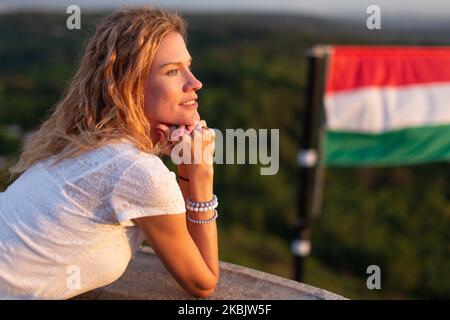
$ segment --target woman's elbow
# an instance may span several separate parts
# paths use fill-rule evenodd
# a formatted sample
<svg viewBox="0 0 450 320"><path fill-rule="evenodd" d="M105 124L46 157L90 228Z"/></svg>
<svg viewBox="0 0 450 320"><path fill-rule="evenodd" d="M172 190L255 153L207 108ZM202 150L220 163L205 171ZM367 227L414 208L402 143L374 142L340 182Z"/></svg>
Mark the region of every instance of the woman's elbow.
<svg viewBox="0 0 450 320"><path fill-rule="evenodd" d="M196 292L190 293L196 298L208 298L212 296L215 292L215 288L216 290L215 286L214 288L207 290L197 290Z"/></svg>
<svg viewBox="0 0 450 320"><path fill-rule="evenodd" d="M218 280L218 278L214 278L214 280L211 280L209 283L197 288L196 289L193 293L192 291L191 293L194 297L201 298L207 298L213 295L215 292L217 286Z"/></svg>

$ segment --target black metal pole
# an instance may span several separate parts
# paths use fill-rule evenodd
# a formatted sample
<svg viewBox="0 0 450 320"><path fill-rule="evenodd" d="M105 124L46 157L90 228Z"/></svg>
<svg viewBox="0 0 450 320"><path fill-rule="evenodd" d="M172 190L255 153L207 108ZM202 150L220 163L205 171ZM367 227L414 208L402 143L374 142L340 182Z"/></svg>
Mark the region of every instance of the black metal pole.
<svg viewBox="0 0 450 320"><path fill-rule="evenodd" d="M294 231L296 236L293 240L291 248L294 258L294 280L299 281L303 281L304 275L304 266L306 257L309 256L311 244L310 245L311 223L313 205L315 172L317 163L319 131L322 93L322 86L323 58L311 53L308 59L308 78L306 96L305 115L303 123L303 135L301 143L301 150L299 156L299 163L300 167L299 172L298 201L298 217Z"/></svg>

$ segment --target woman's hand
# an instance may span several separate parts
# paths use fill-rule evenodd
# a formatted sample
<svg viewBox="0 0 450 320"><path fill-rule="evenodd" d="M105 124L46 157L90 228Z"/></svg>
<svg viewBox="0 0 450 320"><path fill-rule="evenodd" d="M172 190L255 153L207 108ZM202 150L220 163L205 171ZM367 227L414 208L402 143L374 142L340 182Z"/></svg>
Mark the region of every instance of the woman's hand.
<svg viewBox="0 0 450 320"><path fill-rule="evenodd" d="M155 128L158 133L159 141L162 145L165 154L170 156L174 147L182 142L181 152L178 156L181 156L183 162L178 165L179 174L184 177L190 179L201 175L205 176L212 175L213 171L212 165L215 145L215 133L213 129L208 128L205 120L202 120L194 125L186 126L168 126L164 124L158 124ZM190 154L185 156L181 154L186 150L190 150Z"/></svg>

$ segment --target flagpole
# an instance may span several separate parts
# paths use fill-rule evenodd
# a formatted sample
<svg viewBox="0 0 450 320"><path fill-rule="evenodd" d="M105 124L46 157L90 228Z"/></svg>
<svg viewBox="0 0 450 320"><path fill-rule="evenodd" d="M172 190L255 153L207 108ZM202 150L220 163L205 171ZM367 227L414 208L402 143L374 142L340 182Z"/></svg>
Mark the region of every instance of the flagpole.
<svg viewBox="0 0 450 320"><path fill-rule="evenodd" d="M298 218L295 225L294 230L296 237L292 240L291 248L294 258L294 280L302 282L304 277L304 266L306 258L309 256L311 248L311 220L313 213L318 207L316 194L317 190L316 178L324 175L317 175L318 152L321 115L323 72L324 70L324 59L331 50L331 46L315 46L307 49L308 69L308 78L306 96L306 105L305 115L303 123L303 135L301 143L301 149L298 156L298 162L300 167L299 172L298 201L297 205L298 211Z"/></svg>

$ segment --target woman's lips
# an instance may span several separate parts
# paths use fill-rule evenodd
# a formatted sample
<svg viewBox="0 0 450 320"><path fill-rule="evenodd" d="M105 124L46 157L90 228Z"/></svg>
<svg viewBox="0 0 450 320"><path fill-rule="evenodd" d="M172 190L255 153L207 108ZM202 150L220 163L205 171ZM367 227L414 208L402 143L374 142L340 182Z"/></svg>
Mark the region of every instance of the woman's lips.
<svg viewBox="0 0 450 320"><path fill-rule="evenodd" d="M184 108L187 108L194 109L198 107L198 103L195 99L194 103L188 104L180 104L178 105Z"/></svg>

